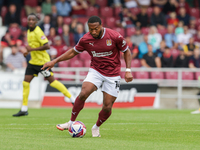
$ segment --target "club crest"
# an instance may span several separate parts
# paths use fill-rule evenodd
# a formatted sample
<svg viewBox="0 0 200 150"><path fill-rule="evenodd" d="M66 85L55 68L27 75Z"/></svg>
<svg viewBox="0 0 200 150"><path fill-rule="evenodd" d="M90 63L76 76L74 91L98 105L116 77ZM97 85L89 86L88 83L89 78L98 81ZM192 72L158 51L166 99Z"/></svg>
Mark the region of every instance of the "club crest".
<svg viewBox="0 0 200 150"><path fill-rule="evenodd" d="M106 42L107 46L111 46L112 44L112 43L111 39L110 39L106 40Z"/></svg>

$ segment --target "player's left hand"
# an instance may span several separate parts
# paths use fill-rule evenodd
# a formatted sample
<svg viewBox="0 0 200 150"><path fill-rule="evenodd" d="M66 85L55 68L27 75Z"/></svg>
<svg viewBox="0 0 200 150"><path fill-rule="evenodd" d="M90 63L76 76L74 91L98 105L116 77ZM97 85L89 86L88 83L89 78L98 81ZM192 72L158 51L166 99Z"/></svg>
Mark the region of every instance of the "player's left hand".
<svg viewBox="0 0 200 150"><path fill-rule="evenodd" d="M26 47L26 48L29 53L32 49L28 44Z"/></svg>
<svg viewBox="0 0 200 150"><path fill-rule="evenodd" d="M126 72L125 75L125 80L127 83L132 81L133 79L132 73L130 72Z"/></svg>

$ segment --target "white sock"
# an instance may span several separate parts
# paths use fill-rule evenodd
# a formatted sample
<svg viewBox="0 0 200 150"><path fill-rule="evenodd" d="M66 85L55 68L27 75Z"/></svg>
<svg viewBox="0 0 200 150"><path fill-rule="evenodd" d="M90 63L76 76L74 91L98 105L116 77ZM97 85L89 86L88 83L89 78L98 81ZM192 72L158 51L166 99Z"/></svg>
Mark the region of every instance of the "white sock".
<svg viewBox="0 0 200 150"><path fill-rule="evenodd" d="M28 106L22 105L21 110L22 111L28 111Z"/></svg>
<svg viewBox="0 0 200 150"><path fill-rule="evenodd" d="M74 121L69 120L71 121L68 122L70 125L73 124Z"/></svg>
<svg viewBox="0 0 200 150"><path fill-rule="evenodd" d="M97 124L93 125L92 129L93 128L100 128L96 125Z"/></svg>
<svg viewBox="0 0 200 150"><path fill-rule="evenodd" d="M72 103L76 102L75 101L75 99L71 94L71 97L69 98Z"/></svg>

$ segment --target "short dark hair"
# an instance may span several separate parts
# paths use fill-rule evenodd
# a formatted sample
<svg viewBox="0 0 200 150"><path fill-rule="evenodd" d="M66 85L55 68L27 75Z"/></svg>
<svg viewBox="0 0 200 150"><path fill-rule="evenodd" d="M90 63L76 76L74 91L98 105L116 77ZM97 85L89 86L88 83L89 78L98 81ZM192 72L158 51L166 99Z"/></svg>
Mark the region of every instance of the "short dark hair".
<svg viewBox="0 0 200 150"><path fill-rule="evenodd" d="M88 23L92 23L99 22L100 26L101 24L101 19L97 16L92 16L88 19Z"/></svg>
<svg viewBox="0 0 200 150"><path fill-rule="evenodd" d="M32 15L36 17L37 20L40 20L38 16L34 13L30 13L28 16Z"/></svg>

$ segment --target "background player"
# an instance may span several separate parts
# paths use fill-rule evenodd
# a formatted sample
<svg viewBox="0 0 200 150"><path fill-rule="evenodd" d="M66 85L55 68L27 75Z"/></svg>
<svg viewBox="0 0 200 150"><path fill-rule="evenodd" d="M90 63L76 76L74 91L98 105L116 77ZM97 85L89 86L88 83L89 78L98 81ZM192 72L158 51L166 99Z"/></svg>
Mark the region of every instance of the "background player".
<svg viewBox="0 0 200 150"><path fill-rule="evenodd" d="M79 95L76 99L72 110L71 119L69 122L62 124L58 124L57 127L58 129L63 130L68 129L70 124L75 120L77 116L84 106L85 101L92 92L96 91L102 84L103 100L103 105L102 109L99 113L98 119L96 123L92 128L92 137L100 137L99 128L102 123L108 119L111 113L112 106L116 99L118 95L121 77L120 76L121 63L120 62L120 51L124 52L124 57L126 64L125 82L131 82L133 78L131 72L131 53L123 37L117 32L113 30L107 28L103 28L101 24L101 20L98 16L93 16L88 19L89 32L84 35L76 46L65 53L59 57L45 64L42 69L43 70L48 67L47 70L53 68L54 64L61 61L68 60L72 58L85 50L90 54L92 59L90 68L87 76L83 82L81 91Z"/></svg>
<svg viewBox="0 0 200 150"><path fill-rule="evenodd" d="M71 100L72 104L74 101L74 99L67 89L63 84L56 80L54 78L52 70L48 70L42 71L41 68L46 62L50 61L50 58L46 50L50 48L49 43L48 45L48 40L39 26L36 26L38 19L36 15L32 13L28 17L28 22L29 30L28 28L27 34L28 46L26 46L27 52L23 53L25 57L30 51L31 56L31 60L30 60L26 69L25 76L23 83L23 103L21 109L18 113L13 115L14 116L23 116L28 115L28 100L30 85L30 83L34 77L38 75L39 71L49 82L51 86L55 88L61 92L67 97Z"/></svg>

